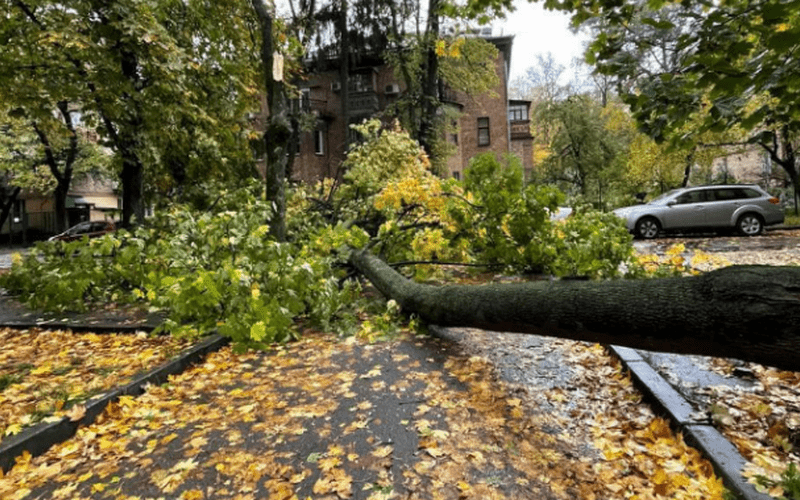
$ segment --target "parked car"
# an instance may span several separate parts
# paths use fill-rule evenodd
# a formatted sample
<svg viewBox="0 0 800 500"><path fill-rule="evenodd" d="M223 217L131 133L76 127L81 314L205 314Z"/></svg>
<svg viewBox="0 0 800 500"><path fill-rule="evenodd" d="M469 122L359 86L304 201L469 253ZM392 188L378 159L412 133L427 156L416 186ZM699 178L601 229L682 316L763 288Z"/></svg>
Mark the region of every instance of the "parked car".
<svg viewBox="0 0 800 500"><path fill-rule="evenodd" d="M573 211L572 207L558 207L556 211L551 214L551 220L556 221L564 220L568 218L572 215Z"/></svg>
<svg viewBox="0 0 800 500"><path fill-rule="evenodd" d="M84 236L91 238L99 237L111 232L115 231L116 227L112 222L104 221L86 221L78 224L57 235L51 237L48 241L72 241L80 239Z"/></svg>
<svg viewBox="0 0 800 500"><path fill-rule="evenodd" d="M614 213L625 220L629 231L639 238L654 238L662 231L685 231L735 228L741 235L752 236L760 234L765 226L779 224L784 221L784 212L778 198L772 196L756 185L714 185L683 188L670 191L645 204L615 209Z"/></svg>

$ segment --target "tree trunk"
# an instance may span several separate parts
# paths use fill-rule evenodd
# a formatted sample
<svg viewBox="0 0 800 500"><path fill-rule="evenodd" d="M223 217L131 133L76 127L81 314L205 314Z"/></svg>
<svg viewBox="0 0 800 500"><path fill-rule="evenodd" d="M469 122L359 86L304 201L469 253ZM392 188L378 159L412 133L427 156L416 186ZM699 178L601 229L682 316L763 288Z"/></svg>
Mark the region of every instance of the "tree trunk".
<svg viewBox="0 0 800 500"><path fill-rule="evenodd" d="M272 42L273 18L263 0L251 0L259 21L261 33L261 58L264 69L267 96L268 116L264 137L266 153L266 198L272 205L273 213L269 221L270 234L277 241L285 241L286 237L285 212L286 208L285 195L285 179L287 168L287 148L291 135L291 126L288 116L284 85L282 81L282 75L273 76L275 61Z"/></svg>
<svg viewBox="0 0 800 500"><path fill-rule="evenodd" d="M439 20L440 0L429 0L428 15L428 24L425 36L426 52L422 88L422 106L419 136L420 144L428 155L432 155L432 146L435 140L437 111L439 106L438 84L439 68L436 50L436 44L439 38Z"/></svg>
<svg viewBox="0 0 800 500"><path fill-rule="evenodd" d="M72 121L72 117L67 101L59 101L57 105L65 125L70 133L69 144L66 150L66 157L63 162L63 169L60 169L58 155L45 131L35 122L32 125L43 147L45 155L45 163L56 182L54 193L55 230L58 233L65 231L68 225L66 202L71 183L74 163L77 156L78 146L77 134Z"/></svg>
<svg viewBox="0 0 800 500"><path fill-rule="evenodd" d="M349 9L347 0L341 0L338 28L340 33L340 64L339 68L340 98L340 112L345 131L344 144L344 150L349 149L350 143L350 97L349 80L350 58L350 39L347 18Z"/></svg>
<svg viewBox="0 0 800 500"><path fill-rule="evenodd" d="M4 226L10 215L16 201L21 191L21 187L15 187L8 196L3 198L0 204L0 229ZM2 189L5 191L5 188Z"/></svg>
<svg viewBox="0 0 800 500"><path fill-rule="evenodd" d="M66 204L69 191L72 181L74 164L77 157L78 147L78 137L74 125L68 102L64 101L60 101L57 105L66 126L70 133L69 144L66 157L64 161L63 170L59 172L56 164L50 164L51 173L57 181L57 183L54 193L54 208L55 214L56 232L60 233L64 231L68 228L68 218Z"/></svg>
<svg viewBox="0 0 800 500"><path fill-rule="evenodd" d="M644 280L628 280L593 282L561 281L474 286L456 285L439 287L412 283L376 257L367 253L356 253L350 260L387 298L395 300L405 313L417 315L426 322L439 325L534 334L658 351L735 358L794 371L800 370L800 267L735 266L692 277Z"/></svg>

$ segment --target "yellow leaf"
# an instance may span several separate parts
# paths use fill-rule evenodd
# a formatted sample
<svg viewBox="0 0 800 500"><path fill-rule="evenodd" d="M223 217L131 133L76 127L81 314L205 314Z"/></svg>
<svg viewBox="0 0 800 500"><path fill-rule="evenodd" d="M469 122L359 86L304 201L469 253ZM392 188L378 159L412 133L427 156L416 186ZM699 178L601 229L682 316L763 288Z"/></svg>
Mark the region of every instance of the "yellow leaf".
<svg viewBox="0 0 800 500"><path fill-rule="evenodd" d="M393 446L389 445L378 448L379 449L373 450L372 455L377 457L380 458L384 458L392 454L393 450Z"/></svg>
<svg viewBox="0 0 800 500"><path fill-rule="evenodd" d="M319 459L319 465L320 469L327 472L342 464L341 463L341 459L337 457L331 457L327 458Z"/></svg>
<svg viewBox="0 0 800 500"><path fill-rule="evenodd" d="M85 416L86 410L85 406L81 405L74 405L71 409L67 411L65 415L69 418L70 421L75 422L81 420Z"/></svg>
<svg viewBox="0 0 800 500"><path fill-rule="evenodd" d="M181 500L200 500L204 498L202 491L195 489L184 491L181 495Z"/></svg>
<svg viewBox="0 0 800 500"><path fill-rule="evenodd" d="M192 439L191 439L189 443L191 447L195 448L199 448L205 446L208 442L208 441L205 437L199 436Z"/></svg>
<svg viewBox="0 0 800 500"><path fill-rule="evenodd" d="M4 435L6 436L10 436L16 434L17 434L22 431L22 426L18 424L10 424L5 430Z"/></svg>
<svg viewBox="0 0 800 500"><path fill-rule="evenodd" d="M48 364L44 364L28 372L32 375L41 375L49 373L52 371L52 367Z"/></svg>

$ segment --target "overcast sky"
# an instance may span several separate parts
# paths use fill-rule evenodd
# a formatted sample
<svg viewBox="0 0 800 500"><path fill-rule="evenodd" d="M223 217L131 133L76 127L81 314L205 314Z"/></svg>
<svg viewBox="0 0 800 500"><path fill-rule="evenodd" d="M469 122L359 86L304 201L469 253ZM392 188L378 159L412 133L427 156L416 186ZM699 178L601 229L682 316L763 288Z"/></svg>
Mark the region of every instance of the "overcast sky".
<svg viewBox="0 0 800 500"><path fill-rule="evenodd" d="M560 12L546 11L540 3L531 3L526 0L514 0L516 11L508 15L506 20L494 23L494 35L515 35L512 51L511 62L511 81L524 74L527 68L535 65L537 54L551 52L556 60L569 71L571 61L575 57L582 57L582 44L589 38L585 35L574 35L569 29L569 15Z"/></svg>

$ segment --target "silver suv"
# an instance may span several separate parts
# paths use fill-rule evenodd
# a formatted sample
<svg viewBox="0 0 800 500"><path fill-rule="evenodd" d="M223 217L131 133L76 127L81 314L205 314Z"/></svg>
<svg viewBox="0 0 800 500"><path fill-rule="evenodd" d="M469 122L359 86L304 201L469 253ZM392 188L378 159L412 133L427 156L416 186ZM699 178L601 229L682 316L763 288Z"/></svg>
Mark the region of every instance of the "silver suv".
<svg viewBox="0 0 800 500"><path fill-rule="evenodd" d="M784 213L778 198L771 196L757 185L717 185L684 188L673 190L658 197L646 204L620 208L613 211L616 215L626 220L627 228L638 238L654 238L662 231L694 230L734 228L742 235L753 236L760 234L765 226L779 224L784 221Z"/></svg>

